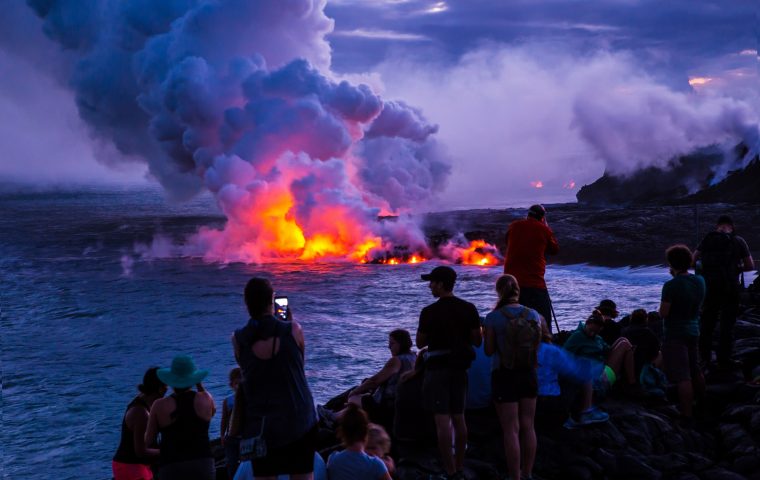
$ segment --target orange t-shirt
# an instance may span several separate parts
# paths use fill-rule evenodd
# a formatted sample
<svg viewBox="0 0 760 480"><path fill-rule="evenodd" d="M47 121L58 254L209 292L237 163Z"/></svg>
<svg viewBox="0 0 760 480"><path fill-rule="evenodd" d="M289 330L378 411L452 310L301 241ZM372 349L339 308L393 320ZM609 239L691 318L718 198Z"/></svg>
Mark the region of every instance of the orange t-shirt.
<svg viewBox="0 0 760 480"><path fill-rule="evenodd" d="M521 287L546 289L544 278L546 263L545 255L559 253L559 245L551 229L544 223L532 218L513 221L507 231L507 245L504 268L504 272L516 277Z"/></svg>

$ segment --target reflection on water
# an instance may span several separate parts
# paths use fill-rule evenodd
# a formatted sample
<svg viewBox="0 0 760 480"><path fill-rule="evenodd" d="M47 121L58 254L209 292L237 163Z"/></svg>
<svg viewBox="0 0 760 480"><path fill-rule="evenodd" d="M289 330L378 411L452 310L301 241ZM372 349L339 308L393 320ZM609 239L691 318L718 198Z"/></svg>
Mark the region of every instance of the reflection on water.
<svg viewBox="0 0 760 480"><path fill-rule="evenodd" d="M420 275L436 264L397 265L327 264L279 264L267 266L206 264L194 259L141 260L134 255L133 244L148 241L157 232L176 238L194 230L201 220L219 220L205 205L192 205L183 210L160 209L155 197L127 193L118 194L43 195L0 198L0 268L2 272L3 394L2 441L5 459L5 475L54 478L110 478L110 460L117 443L122 412L147 366L168 364L176 353L191 353L199 366L210 370L207 386L219 403L228 392L227 373L234 365L229 334L247 320L242 300L242 288L249 277L259 275L271 278L279 294L287 295L295 316L304 326L307 345L307 375L317 401L322 402L380 368L388 356L386 334L398 326L414 332L421 308L433 300ZM613 297L622 313L641 307L653 310L658 303L660 287L668 275L664 269L612 269L584 266L550 267L547 278L560 326L572 329L602 298ZM456 266L459 276L456 294L474 303L485 316L495 301L493 285L501 270L497 267ZM212 423L212 435L218 435L218 417ZM123 265L125 256L132 262L126 275Z"/></svg>

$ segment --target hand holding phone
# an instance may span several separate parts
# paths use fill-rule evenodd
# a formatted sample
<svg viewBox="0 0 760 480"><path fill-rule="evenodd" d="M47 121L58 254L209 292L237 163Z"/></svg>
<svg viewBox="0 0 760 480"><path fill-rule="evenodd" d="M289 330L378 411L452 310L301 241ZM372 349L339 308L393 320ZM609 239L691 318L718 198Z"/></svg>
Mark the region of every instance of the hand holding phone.
<svg viewBox="0 0 760 480"><path fill-rule="evenodd" d="M285 296L276 296L274 300L275 317L279 320L286 321L288 320L288 310L289 312L288 303L288 298Z"/></svg>

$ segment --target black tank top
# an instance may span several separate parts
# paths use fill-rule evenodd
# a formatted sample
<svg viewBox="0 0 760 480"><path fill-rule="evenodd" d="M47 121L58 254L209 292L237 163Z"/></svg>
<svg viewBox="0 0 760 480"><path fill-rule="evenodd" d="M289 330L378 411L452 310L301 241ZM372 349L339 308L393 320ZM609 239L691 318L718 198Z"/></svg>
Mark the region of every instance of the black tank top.
<svg viewBox="0 0 760 480"><path fill-rule="evenodd" d="M149 410L147 403L142 398L138 396L131 401L126 408L121 427L121 437L119 446L113 458L114 461L127 464L149 464L150 462L144 458L138 457L134 449L134 432L127 426L126 419L127 412L133 407L141 407Z"/></svg>
<svg viewBox="0 0 760 480"><path fill-rule="evenodd" d="M210 422L199 418L195 412L194 403L196 392L192 390L180 393L174 392L171 396L177 404L177 408L171 415L172 423L160 429L161 436L160 453L160 464L165 465L190 460L212 457L208 433Z"/></svg>
<svg viewBox="0 0 760 480"><path fill-rule="evenodd" d="M292 335L292 323L277 320L272 315L256 319L252 319L246 327L236 331L235 336L239 346L239 363L242 369L244 380L241 385L244 395L243 436L248 437L263 434L269 448L283 446L302 438L318 422L312 396L304 371L304 361L303 354ZM273 357L267 360L256 357L251 348L255 340L273 337L279 340L279 350L275 353L273 344Z"/></svg>

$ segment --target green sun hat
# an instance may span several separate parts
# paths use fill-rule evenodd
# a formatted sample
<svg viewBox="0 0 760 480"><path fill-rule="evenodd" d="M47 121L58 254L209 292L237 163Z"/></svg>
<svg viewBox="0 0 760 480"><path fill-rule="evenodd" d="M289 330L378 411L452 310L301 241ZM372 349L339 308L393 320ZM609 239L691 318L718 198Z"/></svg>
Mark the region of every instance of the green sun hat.
<svg viewBox="0 0 760 480"><path fill-rule="evenodd" d="M201 382L208 374L208 370L201 370L197 369L194 362L190 356L186 355L177 355L172 361L171 368L161 368L157 370L157 375L160 380L171 387L178 388L188 388Z"/></svg>

